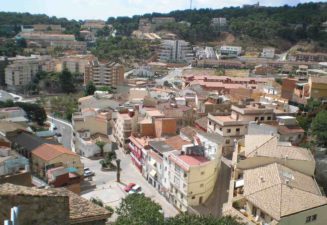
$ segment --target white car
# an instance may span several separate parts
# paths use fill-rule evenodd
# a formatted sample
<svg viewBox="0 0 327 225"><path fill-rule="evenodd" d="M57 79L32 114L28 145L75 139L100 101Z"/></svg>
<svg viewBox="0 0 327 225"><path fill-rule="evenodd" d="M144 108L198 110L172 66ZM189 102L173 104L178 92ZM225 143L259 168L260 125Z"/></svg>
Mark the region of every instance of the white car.
<svg viewBox="0 0 327 225"><path fill-rule="evenodd" d="M136 184L137 185L134 185L132 189L127 193L130 194L134 194L135 193L139 194L143 194L141 186L140 186Z"/></svg>

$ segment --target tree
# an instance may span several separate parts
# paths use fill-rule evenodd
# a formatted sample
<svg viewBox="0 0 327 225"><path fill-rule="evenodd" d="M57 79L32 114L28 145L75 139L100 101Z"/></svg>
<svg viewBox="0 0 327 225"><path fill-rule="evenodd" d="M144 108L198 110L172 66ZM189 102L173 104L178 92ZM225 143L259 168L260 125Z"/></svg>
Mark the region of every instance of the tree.
<svg viewBox="0 0 327 225"><path fill-rule="evenodd" d="M14 103L14 105L19 107L23 109L26 113L28 119L34 122L36 122L40 125L43 125L47 118L47 115L43 107L42 107L37 104L32 103L16 102L18 103Z"/></svg>
<svg viewBox="0 0 327 225"><path fill-rule="evenodd" d="M324 147L327 147L327 112L326 110L322 110L324 111L319 112L313 120L312 125L312 134L316 137L317 141L317 144Z"/></svg>
<svg viewBox="0 0 327 225"><path fill-rule="evenodd" d="M144 196L143 194L132 194L124 198L119 206L116 211L118 215L118 217L115 224L118 225L164 225L164 218L161 206L149 198Z"/></svg>
<svg viewBox="0 0 327 225"><path fill-rule="evenodd" d="M60 84L63 92L68 93L74 93L76 91L74 83L74 79L73 74L66 69L64 69L59 75Z"/></svg>
<svg viewBox="0 0 327 225"><path fill-rule="evenodd" d="M185 214L180 214L175 217L171 218L170 218L164 223L167 225L191 225L189 224L196 225L243 225L234 218L229 216L227 217L223 217L218 219L211 216L201 216L188 214L183 213Z"/></svg>
<svg viewBox="0 0 327 225"><path fill-rule="evenodd" d="M101 156L105 155L104 154L104 147L106 143L102 141L97 141L96 144L100 149L101 154L100 152Z"/></svg>
<svg viewBox="0 0 327 225"><path fill-rule="evenodd" d="M89 81L85 88L84 95L86 96L93 95L96 90L96 88L92 81Z"/></svg>

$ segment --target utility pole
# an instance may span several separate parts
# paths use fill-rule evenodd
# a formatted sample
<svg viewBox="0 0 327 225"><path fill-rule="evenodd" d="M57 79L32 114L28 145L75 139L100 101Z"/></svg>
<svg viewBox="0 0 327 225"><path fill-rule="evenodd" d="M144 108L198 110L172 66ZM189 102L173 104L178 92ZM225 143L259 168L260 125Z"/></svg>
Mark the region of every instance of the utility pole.
<svg viewBox="0 0 327 225"><path fill-rule="evenodd" d="M190 10L192 10L192 0L190 0Z"/></svg>

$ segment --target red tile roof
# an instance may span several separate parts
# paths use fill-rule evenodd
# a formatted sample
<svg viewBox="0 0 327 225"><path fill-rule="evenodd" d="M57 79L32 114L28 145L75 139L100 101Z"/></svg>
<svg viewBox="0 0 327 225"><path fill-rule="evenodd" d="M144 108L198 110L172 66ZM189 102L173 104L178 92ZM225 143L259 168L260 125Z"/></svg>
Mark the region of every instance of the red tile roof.
<svg viewBox="0 0 327 225"><path fill-rule="evenodd" d="M190 142L183 139L178 135L176 136L174 136L169 138L165 140L166 144L170 145L170 146L176 150L181 150L183 145L191 144Z"/></svg>
<svg viewBox="0 0 327 225"><path fill-rule="evenodd" d="M184 155L180 155L179 158L181 160L190 166L195 166L200 165L209 161L208 159L202 156L196 156Z"/></svg>
<svg viewBox="0 0 327 225"><path fill-rule="evenodd" d="M32 151L32 154L46 161L49 161L61 155L65 154L74 155L74 156L77 154L60 145L44 144L43 144Z"/></svg>

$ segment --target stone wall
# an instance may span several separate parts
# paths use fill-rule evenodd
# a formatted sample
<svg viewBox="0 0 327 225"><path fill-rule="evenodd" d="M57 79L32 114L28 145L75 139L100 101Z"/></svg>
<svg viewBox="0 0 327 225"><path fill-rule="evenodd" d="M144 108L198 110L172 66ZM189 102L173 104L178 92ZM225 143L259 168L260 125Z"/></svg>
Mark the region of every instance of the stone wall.
<svg viewBox="0 0 327 225"><path fill-rule="evenodd" d="M30 172L20 172L22 173L13 174L5 176L1 176L0 179L0 184L7 183L15 184L16 185L20 185L24 186L31 187L33 186L32 181L31 175Z"/></svg>
<svg viewBox="0 0 327 225"><path fill-rule="evenodd" d="M87 222L77 223L73 223L71 224L78 225L105 225L106 224L106 220L100 220L98 221Z"/></svg>
<svg viewBox="0 0 327 225"><path fill-rule="evenodd" d="M69 200L68 196L35 196L13 195L4 195L0 197L0 222L10 218L10 209L15 206L19 206L19 224L22 225L69 225Z"/></svg>

